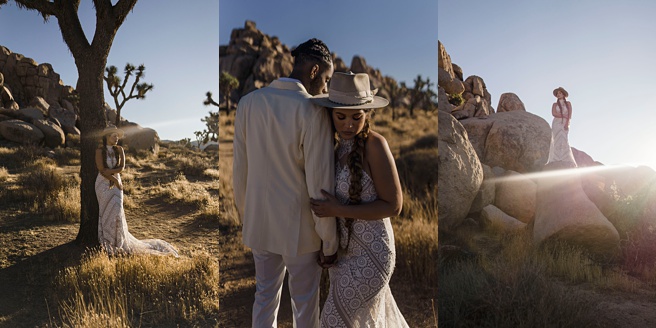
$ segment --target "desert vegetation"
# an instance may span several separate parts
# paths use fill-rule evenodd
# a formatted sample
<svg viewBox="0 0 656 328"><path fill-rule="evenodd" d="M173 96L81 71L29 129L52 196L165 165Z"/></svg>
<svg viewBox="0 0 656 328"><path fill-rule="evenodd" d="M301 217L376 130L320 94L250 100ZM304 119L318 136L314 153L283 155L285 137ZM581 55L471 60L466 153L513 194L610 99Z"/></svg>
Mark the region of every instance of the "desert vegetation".
<svg viewBox="0 0 656 328"><path fill-rule="evenodd" d="M218 165L216 152L203 152L175 143L162 143L158 155L147 152L127 152L127 169L123 173L126 213L130 230L139 239L158 237L169 240L180 252L180 258L153 256L110 256L97 249L86 249L72 242L78 229L80 205L79 149L62 147L48 152L44 148L0 146L0 214L4 218L0 224L0 244L4 250L0 256L0 282L3 296L0 302L0 326L109 327L157 326L166 327L217 326L219 309L219 236Z"/></svg>
<svg viewBox="0 0 656 328"><path fill-rule="evenodd" d="M509 233L497 225L469 220L453 234L440 234L441 246L439 260L439 327L617 327L650 325L654 318L649 313L656 288L656 258L654 254L656 220L645 215L644 200L651 191L647 188L631 196L615 194L609 205L612 209L609 219L618 227L621 240L620 247L613 258L599 258L576 246L559 241L547 242L538 246L533 244L530 229Z"/></svg>

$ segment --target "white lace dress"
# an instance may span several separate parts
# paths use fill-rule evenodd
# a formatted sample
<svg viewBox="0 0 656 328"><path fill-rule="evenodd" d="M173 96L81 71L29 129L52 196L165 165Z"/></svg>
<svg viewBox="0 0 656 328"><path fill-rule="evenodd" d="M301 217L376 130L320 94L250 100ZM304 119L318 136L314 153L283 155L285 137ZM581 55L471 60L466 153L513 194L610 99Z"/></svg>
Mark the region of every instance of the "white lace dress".
<svg viewBox="0 0 656 328"><path fill-rule="evenodd" d="M389 287L389 282L393 272L396 256L393 231L389 218L377 220L353 220L350 236L345 219L339 217L338 222L340 234L340 247L346 251L339 254L336 266L329 269L330 283L329 293L321 314L321 327L408 327L396 304ZM349 196L350 174L348 167L336 164L336 197L344 204L348 203ZM367 173L363 171L361 201L365 203L376 200L377 195L373 182ZM351 147L352 143L347 143L343 147Z"/></svg>
<svg viewBox="0 0 656 328"><path fill-rule="evenodd" d="M548 163L557 162L571 162L575 167L576 163L568 141L568 130L565 129L567 119L554 117L552 123L552 136L549 154ZM565 103L562 103L562 116L567 117L569 116L569 110ZM556 106L557 110L559 110L558 104Z"/></svg>
<svg viewBox="0 0 656 328"><path fill-rule="evenodd" d="M95 189L99 205L99 214L98 235L101 246L110 254L124 253L135 254L141 253L162 255L169 254L173 255L177 257L178 253L173 246L166 242L158 239L139 240L129 233L123 206L123 191L115 186L110 186L110 181L100 174L98 174L95 184ZM109 168L114 168L117 164L112 146L107 146L107 154L106 163ZM120 174L112 175L121 181Z"/></svg>

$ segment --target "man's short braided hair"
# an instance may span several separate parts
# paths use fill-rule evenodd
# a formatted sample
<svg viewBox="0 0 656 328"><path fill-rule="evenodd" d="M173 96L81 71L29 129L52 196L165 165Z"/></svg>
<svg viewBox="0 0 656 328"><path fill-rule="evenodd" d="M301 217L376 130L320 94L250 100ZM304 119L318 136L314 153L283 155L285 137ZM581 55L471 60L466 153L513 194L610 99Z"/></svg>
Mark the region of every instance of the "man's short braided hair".
<svg viewBox="0 0 656 328"><path fill-rule="evenodd" d="M313 38L297 46L290 54L295 58L295 64L300 64L305 62L309 60L321 62L328 64L332 64L332 57L330 52L328 48L324 42L315 38Z"/></svg>

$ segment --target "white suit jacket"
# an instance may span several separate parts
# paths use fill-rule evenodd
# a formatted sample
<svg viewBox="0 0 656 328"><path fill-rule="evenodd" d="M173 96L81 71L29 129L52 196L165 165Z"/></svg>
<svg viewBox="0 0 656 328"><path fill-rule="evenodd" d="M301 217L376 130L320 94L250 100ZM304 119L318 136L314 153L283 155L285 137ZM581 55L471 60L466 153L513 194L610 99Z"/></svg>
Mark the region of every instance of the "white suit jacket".
<svg viewBox="0 0 656 328"><path fill-rule="evenodd" d="M310 198L322 198L321 189L334 193L334 161L332 124L326 109L315 105L309 100L311 96L299 81L287 79L273 81L269 86L249 93L240 100L236 114L234 142L233 181L235 201L243 226L243 241L246 246L287 256L295 256L320 250L322 240L325 255L336 253L338 245L335 217L317 218L311 211Z"/></svg>

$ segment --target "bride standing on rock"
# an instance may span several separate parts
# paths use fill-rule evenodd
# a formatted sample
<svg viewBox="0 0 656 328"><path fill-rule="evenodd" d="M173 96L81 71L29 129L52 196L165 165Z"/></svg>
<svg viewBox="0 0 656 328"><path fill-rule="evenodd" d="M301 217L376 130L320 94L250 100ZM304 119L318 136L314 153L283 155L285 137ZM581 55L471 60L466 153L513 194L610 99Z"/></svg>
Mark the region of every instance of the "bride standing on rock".
<svg viewBox="0 0 656 328"><path fill-rule="evenodd" d="M96 165L99 172L95 184L95 189L99 205L99 215L98 234L100 245L110 254L126 253L131 254L150 254L163 255L170 254L178 257L177 251L167 242L157 239L138 240L128 230L123 204L123 186L120 175L125 166L125 156L123 148L117 144L123 135L123 131L113 126L102 130L103 145L96 150L95 159Z"/></svg>
<svg viewBox="0 0 656 328"><path fill-rule="evenodd" d="M554 162L570 162L574 168L577 166L568 141L568 136L570 121L572 114L572 108L571 103L567 101L568 93L564 88L561 87L554 89L553 93L557 100L552 106L552 114L554 117L552 124L552 136L549 156L547 164Z"/></svg>

